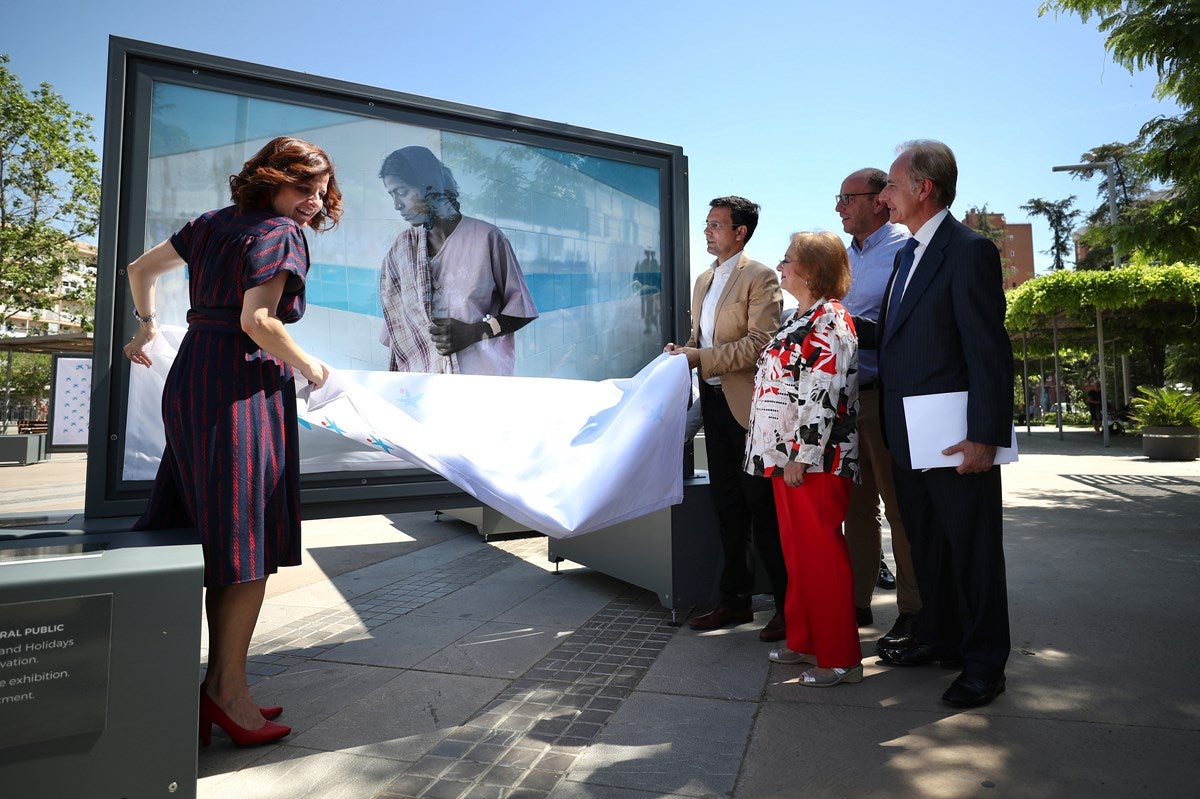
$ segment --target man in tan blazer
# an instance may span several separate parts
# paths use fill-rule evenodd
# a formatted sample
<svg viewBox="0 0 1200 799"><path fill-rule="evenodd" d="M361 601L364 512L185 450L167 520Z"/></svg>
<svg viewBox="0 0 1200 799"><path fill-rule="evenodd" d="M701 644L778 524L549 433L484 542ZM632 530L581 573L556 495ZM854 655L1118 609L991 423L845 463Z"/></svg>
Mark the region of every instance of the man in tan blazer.
<svg viewBox="0 0 1200 799"><path fill-rule="evenodd" d="M754 556L756 549L767 571L776 603L776 613L759 635L765 642L785 639L783 611L787 579L782 556L770 480L746 474L743 469L746 436L758 354L780 326L782 296L776 271L747 257L742 250L757 226L759 206L739 196L714 198L704 227L708 250L717 260L697 281L693 294L691 335L684 347L668 344L664 351L685 356L690 366L699 370L700 398L708 462L711 496L718 516L724 559L720 587L720 602L714 609L689 621L691 629L706 630L753 621Z"/></svg>

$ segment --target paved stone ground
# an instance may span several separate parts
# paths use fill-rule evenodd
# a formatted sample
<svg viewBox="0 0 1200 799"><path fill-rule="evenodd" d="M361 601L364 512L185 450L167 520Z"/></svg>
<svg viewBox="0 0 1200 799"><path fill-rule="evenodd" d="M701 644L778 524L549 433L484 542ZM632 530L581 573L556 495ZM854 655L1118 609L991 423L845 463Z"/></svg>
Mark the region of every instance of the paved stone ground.
<svg viewBox="0 0 1200 799"><path fill-rule="evenodd" d="M570 563L556 574L540 537L483 541L465 524L418 514L323 520L306 523L306 563L274 577L251 652L255 694L263 704L282 704L294 734L277 746L238 750L219 734L199 755L199 797L359 798L466 797L645 799L652 797L936 797L1182 796L1195 794L1194 754L1200 750L1200 674L1189 609L1200 573L1200 463L1152 463L1141 456L1136 437L1116 437L1106 450L1090 432L1020 434L1021 462L1005 468L1006 536L1013 638L1008 691L990 707L963 713L937 701L954 674L937 669L887 669L868 656L864 683L820 692L797 687L798 668L770 664L756 633L772 612L760 597L756 623L704 634L669 625L669 615L648 592ZM865 652L895 619L894 594L880 591L873 602L876 624L861 631ZM9 512L36 490L7 479L16 473L0 468L0 514Z"/></svg>
<svg viewBox="0 0 1200 799"><path fill-rule="evenodd" d="M377 797L418 797L547 796L640 680L676 630L668 624L669 613L646 591L624 586L621 592L463 723L443 729L445 737L413 763L406 763ZM378 631L380 635L405 631L402 618L508 567L514 557L545 556L545 541L539 538L523 538L474 547L459 557L357 595L349 605L314 612L257 635L251 650L251 667L256 685L293 670L303 670L321 662L339 662L349 656L337 649ZM463 645L491 646L500 638L522 639L521 634L483 637ZM437 722L438 709L429 704L430 717Z"/></svg>
<svg viewBox="0 0 1200 799"><path fill-rule="evenodd" d="M83 511L87 461L85 453L53 453L47 461L23 466L12 464L0 465L0 517L22 517L25 524L32 517L42 516L64 519Z"/></svg>

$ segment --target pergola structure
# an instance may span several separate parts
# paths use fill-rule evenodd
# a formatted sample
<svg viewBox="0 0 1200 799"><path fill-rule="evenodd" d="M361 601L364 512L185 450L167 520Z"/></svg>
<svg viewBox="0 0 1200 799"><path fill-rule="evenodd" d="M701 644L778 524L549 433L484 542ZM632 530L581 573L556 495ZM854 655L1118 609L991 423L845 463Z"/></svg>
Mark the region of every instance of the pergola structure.
<svg viewBox="0 0 1200 799"><path fill-rule="evenodd" d="M1029 394L1029 367L1028 344L1031 336L1045 337L1048 333L1053 356L1056 414L1056 420L1060 441L1063 437L1062 381L1060 363L1061 342L1060 333L1077 340L1084 336L1089 336L1094 325L1078 322L1060 311L1051 316L1041 328L1009 334L1014 343L1018 341L1022 344L1023 384L1023 398L1027 406ZM1094 328L1099 362L1101 401L1101 418L1104 446L1109 446L1110 420L1108 414L1107 382L1105 378L1105 348L1108 343L1115 343L1116 339L1104 340L1103 312L1097 308ZM1031 424L1028 412L1025 413L1027 433L1031 433ZM1128 370L1124 380L1128 383Z"/></svg>
<svg viewBox="0 0 1200 799"><path fill-rule="evenodd" d="M1088 347L1094 334L1098 356L1104 445L1109 445L1108 395L1105 376L1105 350L1107 345L1118 340L1155 347L1182 341L1194 341L1200 334L1200 267L1182 264L1167 265L1131 265L1108 271L1076 272L1060 271L1031 280L1009 293L1006 324L1013 340L1021 339L1027 344L1030 336L1050 336L1055 359L1056 381L1058 376L1058 358L1064 336Z"/></svg>
<svg viewBox="0 0 1200 799"><path fill-rule="evenodd" d="M93 353L93 333L68 333L8 338L0 338L0 352L12 353L19 352L42 354Z"/></svg>

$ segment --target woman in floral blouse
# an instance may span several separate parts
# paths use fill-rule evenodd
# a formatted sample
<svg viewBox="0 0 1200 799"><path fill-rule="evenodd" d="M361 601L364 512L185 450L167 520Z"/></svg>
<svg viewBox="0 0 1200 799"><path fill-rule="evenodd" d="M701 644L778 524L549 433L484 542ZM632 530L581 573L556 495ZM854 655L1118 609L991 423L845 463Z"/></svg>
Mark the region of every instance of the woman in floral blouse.
<svg viewBox="0 0 1200 799"><path fill-rule="evenodd" d="M829 686L862 681L861 651L854 609L851 570L847 546L841 530L848 504L851 481L859 479L856 419L858 407L857 338L853 320L839 301L850 288L851 270L841 238L830 232L794 234L779 270L782 287L800 304L759 356L744 469L750 474L772 478L785 564L789 575L785 607L787 642L769 653L772 662L809 665L800 682L808 686Z"/></svg>

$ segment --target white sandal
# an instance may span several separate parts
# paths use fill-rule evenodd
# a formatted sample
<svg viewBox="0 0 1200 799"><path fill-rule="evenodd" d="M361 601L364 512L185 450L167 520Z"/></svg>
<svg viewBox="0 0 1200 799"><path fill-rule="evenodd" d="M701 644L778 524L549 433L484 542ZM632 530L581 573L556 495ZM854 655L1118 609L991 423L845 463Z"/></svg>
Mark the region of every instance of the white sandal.
<svg viewBox="0 0 1200 799"><path fill-rule="evenodd" d="M794 651L789 648L786 645L783 644L771 650L768 655L768 659L772 662L791 665L803 663L815 666L817 662L815 656Z"/></svg>
<svg viewBox="0 0 1200 799"><path fill-rule="evenodd" d="M815 667L802 672L802 685L814 687L829 687L844 683L860 683L863 678L863 669L861 663L851 668L823 668Z"/></svg>

